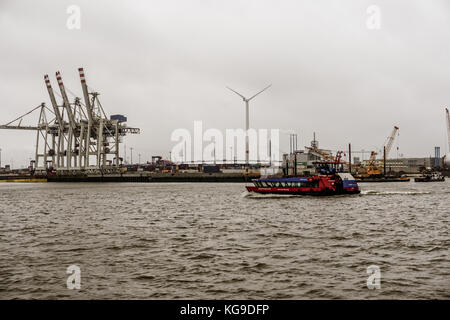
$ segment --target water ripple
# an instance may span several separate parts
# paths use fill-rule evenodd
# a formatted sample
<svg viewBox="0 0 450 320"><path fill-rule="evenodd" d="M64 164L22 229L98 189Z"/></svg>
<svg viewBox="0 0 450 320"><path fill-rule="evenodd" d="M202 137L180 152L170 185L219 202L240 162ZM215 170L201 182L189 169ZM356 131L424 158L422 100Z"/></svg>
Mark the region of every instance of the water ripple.
<svg viewBox="0 0 450 320"><path fill-rule="evenodd" d="M207 184L171 183L149 184L130 183L118 184L0 184L0 298L51 299L222 299L362 299L448 299L450 295L450 259L448 253L450 242L449 183L416 184L410 183L362 184L362 195L314 198L297 196L252 195L245 191L243 184ZM66 289L66 268L73 263L81 268L82 290L76 291ZM371 265L379 265L382 277L380 290L370 290L366 288L367 268Z"/></svg>

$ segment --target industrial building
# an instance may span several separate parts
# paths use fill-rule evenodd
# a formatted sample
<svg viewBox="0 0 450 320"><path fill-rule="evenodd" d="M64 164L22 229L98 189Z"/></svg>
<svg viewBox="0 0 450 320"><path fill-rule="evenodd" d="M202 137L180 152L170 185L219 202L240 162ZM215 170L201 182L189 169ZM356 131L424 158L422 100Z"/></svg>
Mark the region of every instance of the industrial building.
<svg viewBox="0 0 450 320"><path fill-rule="evenodd" d="M305 150L297 150L296 141L296 135L293 135L293 141L291 141L291 152L288 154L283 154L283 159L282 166L285 173L289 175L302 174L309 174L314 173L315 169L313 163L320 160L335 160L331 150L323 149L319 149L319 142L316 138L316 134L314 132L313 136L313 140L311 142L310 147L305 147Z"/></svg>
<svg viewBox="0 0 450 320"><path fill-rule="evenodd" d="M416 158L404 158L390 159L386 159L386 167L387 171L408 173L412 173L412 174L421 172L423 169L428 168L444 167L444 158L426 157L422 158L418 157ZM370 160L364 160L361 162L361 166L367 166ZM383 160L376 160L376 166L383 166Z"/></svg>

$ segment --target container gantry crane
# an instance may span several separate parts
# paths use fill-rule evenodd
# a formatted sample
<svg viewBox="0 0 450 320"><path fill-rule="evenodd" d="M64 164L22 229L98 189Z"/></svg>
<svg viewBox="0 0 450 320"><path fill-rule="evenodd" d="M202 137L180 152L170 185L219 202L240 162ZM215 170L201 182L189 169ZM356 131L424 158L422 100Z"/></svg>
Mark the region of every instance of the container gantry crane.
<svg viewBox="0 0 450 320"><path fill-rule="evenodd" d="M58 105L49 77L45 74L44 79L53 109L50 109L43 103L23 115L8 123L0 126L0 129L29 130L37 131L35 154L35 172L42 173L55 170L57 174L102 173L113 173L119 171L120 160L119 153L122 137L128 134L140 134L140 128L127 127L125 123L127 119L122 115L113 115L108 118L99 100L97 92L89 92L83 68L78 68L84 100L84 106L80 98L75 97L74 102L70 104L60 71L56 72L56 76L62 99L62 104ZM39 109L40 110L38 124L34 126L21 126L22 118ZM51 121L47 115L47 111L52 115Z"/></svg>

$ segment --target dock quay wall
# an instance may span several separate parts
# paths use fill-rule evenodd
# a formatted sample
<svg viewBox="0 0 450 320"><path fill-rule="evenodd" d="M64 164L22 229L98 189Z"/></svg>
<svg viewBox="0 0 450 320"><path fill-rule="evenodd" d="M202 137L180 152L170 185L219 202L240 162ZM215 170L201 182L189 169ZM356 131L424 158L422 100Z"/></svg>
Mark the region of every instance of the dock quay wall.
<svg viewBox="0 0 450 320"><path fill-rule="evenodd" d="M142 173L132 174L128 173L120 174L96 175L81 175L83 174L75 175L47 175L47 182L248 182L261 176L253 174L231 173L199 173Z"/></svg>

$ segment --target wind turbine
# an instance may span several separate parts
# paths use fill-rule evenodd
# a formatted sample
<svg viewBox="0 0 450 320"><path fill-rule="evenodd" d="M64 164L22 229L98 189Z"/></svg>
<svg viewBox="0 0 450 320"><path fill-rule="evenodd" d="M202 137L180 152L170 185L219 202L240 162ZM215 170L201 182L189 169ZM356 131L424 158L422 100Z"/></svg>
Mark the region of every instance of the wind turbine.
<svg viewBox="0 0 450 320"><path fill-rule="evenodd" d="M266 87L260 91L249 98L247 98L238 92L233 89L229 87L226 88L230 90L242 98L245 103L246 109L246 117L245 138L245 146L246 144L245 157L246 164L248 167L249 161L249 141L248 137L249 123L249 101L256 97L258 95L266 90L270 87L271 87L271 83L270 85Z"/></svg>
<svg viewBox="0 0 450 320"><path fill-rule="evenodd" d="M448 152L445 157L445 165L450 166L450 116L449 109L447 108L445 108L446 114L447 129L448 145Z"/></svg>

